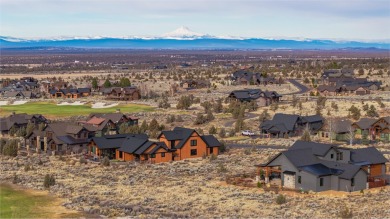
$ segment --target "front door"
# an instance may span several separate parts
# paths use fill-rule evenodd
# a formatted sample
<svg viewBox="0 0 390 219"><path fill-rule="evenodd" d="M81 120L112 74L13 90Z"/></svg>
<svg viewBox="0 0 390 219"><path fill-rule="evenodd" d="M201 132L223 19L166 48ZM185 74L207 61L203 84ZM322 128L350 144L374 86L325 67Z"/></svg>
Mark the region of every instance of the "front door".
<svg viewBox="0 0 390 219"><path fill-rule="evenodd" d="M295 189L295 175L293 174L288 174L284 173L284 187L289 188Z"/></svg>

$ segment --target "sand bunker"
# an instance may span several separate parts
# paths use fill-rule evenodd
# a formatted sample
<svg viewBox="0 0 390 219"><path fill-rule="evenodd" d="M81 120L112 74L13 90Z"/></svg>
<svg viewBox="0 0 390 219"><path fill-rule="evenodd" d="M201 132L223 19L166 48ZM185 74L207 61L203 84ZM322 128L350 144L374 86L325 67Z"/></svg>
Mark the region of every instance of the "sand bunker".
<svg viewBox="0 0 390 219"><path fill-rule="evenodd" d="M74 102L63 102L56 104L59 106L72 105L76 106L74 105L84 105L85 103L86 102L76 101Z"/></svg>
<svg viewBox="0 0 390 219"><path fill-rule="evenodd" d="M29 101L15 101L10 105L21 105L26 103Z"/></svg>
<svg viewBox="0 0 390 219"><path fill-rule="evenodd" d="M118 105L118 103L109 104L100 102L92 104L92 107L90 108L108 108L113 107Z"/></svg>
<svg viewBox="0 0 390 219"><path fill-rule="evenodd" d="M0 106L8 105L8 101L0 101Z"/></svg>

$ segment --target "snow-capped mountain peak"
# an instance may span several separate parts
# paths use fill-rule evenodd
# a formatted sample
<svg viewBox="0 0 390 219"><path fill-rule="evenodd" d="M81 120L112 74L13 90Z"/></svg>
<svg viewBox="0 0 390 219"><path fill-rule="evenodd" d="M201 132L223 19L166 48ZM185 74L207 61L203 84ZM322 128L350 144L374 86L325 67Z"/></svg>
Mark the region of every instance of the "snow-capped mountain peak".
<svg viewBox="0 0 390 219"><path fill-rule="evenodd" d="M171 32L163 34L162 36L163 38L174 39L195 39L200 38L211 37L210 35L199 33L191 31L188 27L182 26L177 29Z"/></svg>

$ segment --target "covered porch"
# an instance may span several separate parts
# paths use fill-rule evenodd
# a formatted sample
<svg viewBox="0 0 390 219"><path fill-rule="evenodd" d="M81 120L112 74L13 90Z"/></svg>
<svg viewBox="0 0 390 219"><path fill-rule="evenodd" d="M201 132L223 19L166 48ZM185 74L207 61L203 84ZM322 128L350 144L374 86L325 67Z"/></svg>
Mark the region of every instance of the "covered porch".
<svg viewBox="0 0 390 219"><path fill-rule="evenodd" d="M282 173L281 166L268 166L258 165L257 167L256 180L257 182L261 182L268 186L282 187L283 183L282 182Z"/></svg>

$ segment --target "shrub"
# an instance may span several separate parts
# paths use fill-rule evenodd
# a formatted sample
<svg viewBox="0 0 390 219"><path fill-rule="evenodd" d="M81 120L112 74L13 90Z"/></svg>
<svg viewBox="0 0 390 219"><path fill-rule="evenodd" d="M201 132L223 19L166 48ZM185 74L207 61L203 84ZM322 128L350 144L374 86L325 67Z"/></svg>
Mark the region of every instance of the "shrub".
<svg viewBox="0 0 390 219"><path fill-rule="evenodd" d="M219 131L218 135L220 135L218 136L222 138L226 137L226 132L224 128L221 128Z"/></svg>
<svg viewBox="0 0 390 219"><path fill-rule="evenodd" d="M44 180L44 184L43 184L45 188L51 188L49 187L55 185L55 179L53 175L46 174Z"/></svg>
<svg viewBox="0 0 390 219"><path fill-rule="evenodd" d="M101 163L103 166L110 166L110 162L108 157L104 157Z"/></svg>
<svg viewBox="0 0 390 219"><path fill-rule="evenodd" d="M79 162L82 164L87 164L87 160L83 157L80 157Z"/></svg>
<svg viewBox="0 0 390 219"><path fill-rule="evenodd" d="M2 147L2 151L1 152L3 155L15 157L17 156L18 149L17 146L17 141L15 140L11 140L9 141Z"/></svg>
<svg viewBox="0 0 390 219"><path fill-rule="evenodd" d="M352 215L352 210L347 207L344 208L344 209L339 212L339 217L342 218L352 218L353 214Z"/></svg>
<svg viewBox="0 0 390 219"><path fill-rule="evenodd" d="M212 153L209 159L211 161L213 161L217 159L217 155L213 154Z"/></svg>
<svg viewBox="0 0 390 219"><path fill-rule="evenodd" d="M221 163L220 163L217 168L217 172L219 173L223 173L227 172L227 168Z"/></svg>
<svg viewBox="0 0 390 219"><path fill-rule="evenodd" d="M28 164L27 163L24 167L24 171L27 171L25 172L32 170L32 167Z"/></svg>
<svg viewBox="0 0 390 219"><path fill-rule="evenodd" d="M13 181L12 182L13 184L17 184L19 181L19 180L16 174L14 174L13 177Z"/></svg>
<svg viewBox="0 0 390 219"><path fill-rule="evenodd" d="M286 197L284 195L280 194L279 194L276 199L276 203L280 205L286 203L287 201L286 202Z"/></svg>
<svg viewBox="0 0 390 219"><path fill-rule="evenodd" d="M39 159L38 164L39 165L43 165L43 163L41 159Z"/></svg>
<svg viewBox="0 0 390 219"><path fill-rule="evenodd" d="M257 186L258 188L262 188L262 186L261 182L257 182Z"/></svg>
<svg viewBox="0 0 390 219"><path fill-rule="evenodd" d="M227 151L227 149L225 143L226 142L220 142L221 144L219 148L219 152L222 153Z"/></svg>

